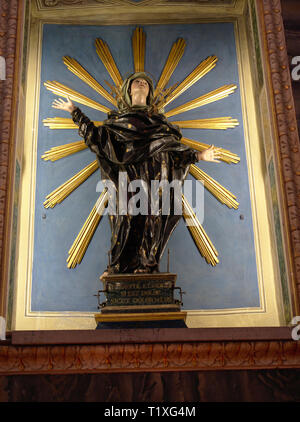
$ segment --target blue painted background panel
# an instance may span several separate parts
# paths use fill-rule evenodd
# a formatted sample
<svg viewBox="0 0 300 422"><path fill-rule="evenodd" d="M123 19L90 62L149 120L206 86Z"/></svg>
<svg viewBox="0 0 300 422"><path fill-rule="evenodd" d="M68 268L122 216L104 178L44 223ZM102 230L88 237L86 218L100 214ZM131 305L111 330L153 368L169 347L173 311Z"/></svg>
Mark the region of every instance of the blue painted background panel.
<svg viewBox="0 0 300 422"><path fill-rule="evenodd" d="M46 24L43 29L43 44L37 161L37 175L35 217L34 258L32 280L32 311L97 311L97 299L93 296L101 287L99 277L107 265L107 253L110 242L110 232L107 216L102 219L81 264L74 269L68 269L66 263L68 251L99 195L95 189L101 175L97 171L64 201L53 209L45 210L43 204L46 195L96 158L88 149L53 163L43 161L40 157L44 152L54 146L79 140L79 136L76 130L51 130L43 125L42 120L47 117L69 117L68 113L51 108L54 95L43 86L44 81L58 81L111 108L111 104L68 70L61 60L63 56L74 57L97 80L106 88L105 80L112 82L95 49L94 42L97 37L107 42L123 78L133 71L133 58L131 48L131 39L135 26L82 26ZM191 111L174 116L170 121L229 116L238 119L240 123L238 127L224 131L182 129L183 136L232 150L242 158L238 165L217 164L200 162L199 166L236 195L240 204L239 210L232 210L221 204L206 190L204 198L204 228L219 252L220 263L215 267L209 266L199 253L183 220L176 229L168 245L170 252L170 270L178 274L178 283L187 293L184 297L184 309L221 309L259 306L259 298L246 158L245 151L239 87L235 93L225 99ZM166 111L223 85L234 83L239 86L239 81L233 23L210 23L208 24L152 25L142 27L146 34L146 47L145 68L157 81L173 44L179 37L185 39L187 45L182 59L171 78L169 86L184 79L202 60L211 55L218 56L217 67L169 105ZM80 108L93 120L105 120L105 114L79 104ZM161 271L167 271L167 252L161 261Z"/></svg>

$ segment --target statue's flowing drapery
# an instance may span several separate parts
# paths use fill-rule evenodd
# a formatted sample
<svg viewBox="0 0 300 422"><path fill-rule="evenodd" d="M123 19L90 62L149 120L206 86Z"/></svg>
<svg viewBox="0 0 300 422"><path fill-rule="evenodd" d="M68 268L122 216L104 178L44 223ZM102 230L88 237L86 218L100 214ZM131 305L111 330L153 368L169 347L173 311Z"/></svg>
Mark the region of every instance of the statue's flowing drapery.
<svg viewBox="0 0 300 422"><path fill-rule="evenodd" d="M119 193L119 172L126 172L128 184L135 180L142 180L144 184L146 193L151 191L151 181L155 180L160 182L166 179L169 183L175 180L183 181L188 173L189 165L198 161L197 153L180 142L181 134L178 128L170 123L163 114L151 113L148 108L134 107L124 112L111 112L101 126L97 127L77 107L72 114L73 121L79 126L79 135L84 138L86 144L96 155L100 166L102 178L113 182L116 189L116 213L109 218L112 229L109 272L116 273L130 273L140 269L146 272L154 272L159 270L159 262L169 238L180 219L182 215L174 213L175 199L174 191L170 190L170 210L168 214L163 213L159 203L159 213L151 214L151 195L148 195L148 212L135 215L128 213L122 216L120 212ZM128 203L136 193L127 191L127 199Z"/></svg>

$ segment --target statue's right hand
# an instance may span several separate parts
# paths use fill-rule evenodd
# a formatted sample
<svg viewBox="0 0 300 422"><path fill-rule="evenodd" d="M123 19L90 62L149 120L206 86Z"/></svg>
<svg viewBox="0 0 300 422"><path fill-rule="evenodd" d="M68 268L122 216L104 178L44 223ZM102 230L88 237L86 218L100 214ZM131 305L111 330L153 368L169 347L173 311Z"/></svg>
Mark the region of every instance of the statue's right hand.
<svg viewBox="0 0 300 422"><path fill-rule="evenodd" d="M72 113L72 112L75 108L75 107L71 100L67 96L67 101L64 101L64 100L60 98L53 101L52 106L54 108L64 110L69 112Z"/></svg>

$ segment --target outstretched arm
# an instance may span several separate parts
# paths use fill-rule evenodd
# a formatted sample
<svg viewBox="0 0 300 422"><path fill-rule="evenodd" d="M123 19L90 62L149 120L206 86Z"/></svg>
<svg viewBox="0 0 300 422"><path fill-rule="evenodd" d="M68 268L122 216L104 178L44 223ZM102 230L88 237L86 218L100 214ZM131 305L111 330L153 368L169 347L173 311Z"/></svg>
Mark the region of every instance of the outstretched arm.
<svg viewBox="0 0 300 422"><path fill-rule="evenodd" d="M220 159L219 161L220 155L220 149L222 148L215 147L213 144L211 147L201 152L199 152L197 153L199 161L200 160L212 162L220 163Z"/></svg>
<svg viewBox="0 0 300 422"><path fill-rule="evenodd" d="M79 132L80 137L84 138L85 143L91 150L97 154L101 154L100 153L99 145L101 128L97 128L92 121L80 111L80 109L73 104L68 96L66 101L60 98L53 100L52 107L56 109L64 110L70 113L75 124L79 125Z"/></svg>

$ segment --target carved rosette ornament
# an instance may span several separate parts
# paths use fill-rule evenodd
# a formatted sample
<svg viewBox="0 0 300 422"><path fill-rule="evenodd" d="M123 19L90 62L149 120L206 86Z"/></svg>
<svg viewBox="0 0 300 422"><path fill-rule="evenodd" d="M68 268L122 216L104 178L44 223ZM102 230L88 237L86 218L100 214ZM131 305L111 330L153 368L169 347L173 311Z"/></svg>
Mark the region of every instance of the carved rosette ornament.
<svg viewBox="0 0 300 422"><path fill-rule="evenodd" d="M281 5L280 0L263 0L262 6L268 56L273 93L277 127L278 133L278 144L280 156L280 163L282 175L282 180L289 226L290 247L293 257L294 272L296 287L295 298L298 303L298 310L299 312L300 292L300 186L300 161L299 140L290 74L288 58L286 50L285 34L281 12Z"/></svg>

